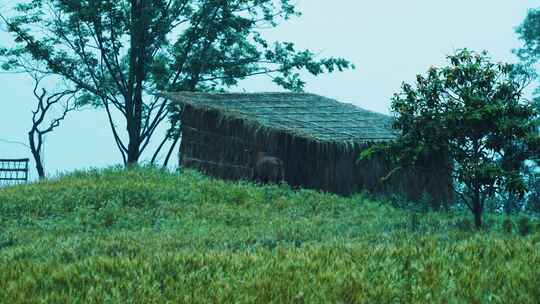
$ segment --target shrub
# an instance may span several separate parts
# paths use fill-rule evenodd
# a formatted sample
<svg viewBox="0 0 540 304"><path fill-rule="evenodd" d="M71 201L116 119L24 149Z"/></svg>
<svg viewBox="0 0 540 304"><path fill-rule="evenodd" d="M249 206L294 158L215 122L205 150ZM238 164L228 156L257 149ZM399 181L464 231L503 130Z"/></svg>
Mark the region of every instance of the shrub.
<svg viewBox="0 0 540 304"><path fill-rule="evenodd" d="M417 212L412 212L410 216L410 229L414 232L418 231L418 230L420 226L420 220L419 216Z"/></svg>
<svg viewBox="0 0 540 304"><path fill-rule="evenodd" d="M520 235L525 236L529 235L531 233L532 227L530 221L528 217L523 216L523 217L520 218L518 222L518 230Z"/></svg>
<svg viewBox="0 0 540 304"><path fill-rule="evenodd" d="M473 225L471 221L468 217L462 217L464 218L460 218L455 224L456 228L457 228L462 231L470 231L473 229Z"/></svg>
<svg viewBox="0 0 540 304"><path fill-rule="evenodd" d="M507 217L506 216L502 223L503 231L509 234L511 234L513 230L513 223L511 219Z"/></svg>

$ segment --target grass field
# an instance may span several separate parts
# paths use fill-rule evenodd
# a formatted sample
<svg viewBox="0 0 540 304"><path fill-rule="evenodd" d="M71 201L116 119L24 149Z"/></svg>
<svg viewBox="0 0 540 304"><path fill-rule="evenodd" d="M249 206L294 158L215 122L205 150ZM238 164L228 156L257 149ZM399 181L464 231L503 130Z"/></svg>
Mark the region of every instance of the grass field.
<svg viewBox="0 0 540 304"><path fill-rule="evenodd" d="M108 170L74 173L54 181L0 189L0 302L5 303L270 303L540 303L540 233L537 222L532 222L532 232L527 236L505 232L502 216L488 215L486 231L474 232L467 213L414 213L360 196L345 198L304 190L295 192L283 186L259 187L246 183L230 183L214 180L190 171L173 174L151 169Z"/></svg>

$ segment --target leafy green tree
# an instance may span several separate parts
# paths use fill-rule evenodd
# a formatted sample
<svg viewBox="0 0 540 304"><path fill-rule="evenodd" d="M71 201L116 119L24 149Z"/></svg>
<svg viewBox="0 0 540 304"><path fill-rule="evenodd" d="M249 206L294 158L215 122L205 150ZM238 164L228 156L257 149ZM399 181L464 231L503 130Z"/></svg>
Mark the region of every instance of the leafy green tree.
<svg viewBox="0 0 540 304"><path fill-rule="evenodd" d="M36 63L44 63L48 72L61 77L85 92L78 102L102 107L107 113L114 138L125 164L137 163L157 128L170 115L167 101L155 93L165 91L210 91L223 90L237 84L239 80L255 75L269 75L275 83L289 90L302 90L304 84L299 73L304 70L314 75L353 67L348 61L340 58L318 59L310 50L297 50L291 42L270 43L262 37L261 29L276 27L279 22L299 14L291 0L28 0L15 6L13 16L2 17L16 44L14 48L5 48L0 51L5 57L15 59L3 67L17 71L16 57L29 54ZM115 111L121 114L127 135L125 139L114 119ZM165 137L159 147L164 147Z"/></svg>
<svg viewBox="0 0 540 304"><path fill-rule="evenodd" d="M526 200L525 209L530 212L540 213L540 172L530 172L527 177L528 190L529 190Z"/></svg>
<svg viewBox="0 0 540 304"><path fill-rule="evenodd" d="M536 130L536 111L530 104L522 100L522 93L530 78L526 74L516 72L516 67L512 65L492 63L486 53L476 53L463 49L448 57L449 66L441 68L431 67L426 75L417 75L416 85L403 84L401 92L394 96L392 102L392 110L395 114L395 127L401 131L401 135L397 141L386 147L391 149L397 168L412 167L421 168L432 159L441 159L446 158L451 161L438 163L440 170L449 170L455 181L454 190L474 215L475 224L478 229L482 226L482 215L486 200L495 196L498 191L505 191L523 196L526 190L526 185L522 174L524 161L534 154L539 142Z"/></svg>
<svg viewBox="0 0 540 304"><path fill-rule="evenodd" d="M540 8L530 9L522 24L518 27L516 31L520 40L524 43L521 48L514 50L515 54L521 59L524 64L530 67L537 79L538 79L538 75L535 71L534 67L539 63L540 59ZM538 168L537 166L532 166L530 174L528 176L529 193L527 198L526 209L529 210L540 210L540 190ZM540 113L540 86L534 92L534 101ZM536 164L540 159L540 154L535 157Z"/></svg>
<svg viewBox="0 0 540 304"><path fill-rule="evenodd" d="M514 52L522 61L526 65L532 68L540 61L540 8L530 10L522 24L518 27L516 31L520 40L523 42L523 46L519 49L515 49ZM540 87L535 90L535 102L540 109Z"/></svg>
<svg viewBox="0 0 540 304"><path fill-rule="evenodd" d="M516 29L519 39L524 43L523 47L514 51L522 60L531 63L537 63L540 59L540 8L529 10L528 14L522 24Z"/></svg>

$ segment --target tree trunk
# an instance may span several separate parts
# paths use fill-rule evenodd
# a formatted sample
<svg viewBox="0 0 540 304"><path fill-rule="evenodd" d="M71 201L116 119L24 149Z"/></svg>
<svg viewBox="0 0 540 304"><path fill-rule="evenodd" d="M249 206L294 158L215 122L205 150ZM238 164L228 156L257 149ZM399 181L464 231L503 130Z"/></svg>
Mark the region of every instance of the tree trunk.
<svg viewBox="0 0 540 304"><path fill-rule="evenodd" d="M38 173L39 179L41 180L45 179L45 173L41 160L39 156L37 157L34 156L34 157L36 161L36 169Z"/></svg>
<svg viewBox="0 0 540 304"><path fill-rule="evenodd" d="M36 145L34 137L34 130L33 130L28 133L28 135L31 152L33 156L35 163L36 169L40 180L44 179L45 177L45 173L41 158L40 151L41 143L41 138L38 138L38 144L37 148Z"/></svg>
<svg viewBox="0 0 540 304"><path fill-rule="evenodd" d="M478 210L475 210L474 214L475 224L475 228L479 230L482 228L482 212Z"/></svg>
<svg viewBox="0 0 540 304"><path fill-rule="evenodd" d="M126 109L127 129L129 137L127 161L128 166L134 165L138 163L140 155L142 115L143 93L143 83L145 78L146 50L146 25L144 12L147 2L143 0L131 0L131 14L132 20L130 42L131 49L130 60L130 77L128 95L128 100L126 100Z"/></svg>
<svg viewBox="0 0 540 304"><path fill-rule="evenodd" d="M140 155L139 154L140 142L139 138L140 138L139 132L137 130L136 126L133 126L137 123L132 122L131 124L130 122L128 129L129 139L127 157L127 164L128 166L135 165L138 163Z"/></svg>
<svg viewBox="0 0 540 304"><path fill-rule="evenodd" d="M174 140L167 154L163 164L163 168L167 168L168 164L168 163L175 148L178 142L181 138L181 137L179 134Z"/></svg>
<svg viewBox="0 0 540 304"><path fill-rule="evenodd" d="M510 215L516 208L516 195L513 193L509 193L507 199L505 200L504 207L504 211L506 215Z"/></svg>
<svg viewBox="0 0 540 304"><path fill-rule="evenodd" d="M482 227L482 218L483 208L480 196L480 191L479 189L475 189L473 200L473 212L475 221L475 225L476 229L480 230Z"/></svg>

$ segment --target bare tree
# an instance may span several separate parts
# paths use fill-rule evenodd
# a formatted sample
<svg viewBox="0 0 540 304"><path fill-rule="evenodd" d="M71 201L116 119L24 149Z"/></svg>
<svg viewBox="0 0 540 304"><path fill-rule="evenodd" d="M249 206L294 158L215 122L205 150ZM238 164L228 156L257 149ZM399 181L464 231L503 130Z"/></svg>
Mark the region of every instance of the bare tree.
<svg viewBox="0 0 540 304"><path fill-rule="evenodd" d="M35 105L32 111L32 124L28 134L28 147L34 159L37 172L40 179L45 178L45 172L42 153L45 135L50 133L60 126L61 122L66 118L67 114L81 107L81 104L77 101L81 94L85 92L80 86L68 81L64 81L56 75L46 69L46 65L33 62L32 58L26 54L19 54L18 56L9 58L4 56L0 53L0 64L3 66L10 66L11 72L25 74L32 78L34 85L32 93L35 98ZM55 82L56 87L50 91L46 89L45 82Z"/></svg>
<svg viewBox="0 0 540 304"><path fill-rule="evenodd" d="M40 179L45 178L45 171L43 163L42 150L44 142L44 136L60 126L60 124L66 117L69 112L77 109L77 105L74 99L79 89L66 89L51 93L40 85L46 76L41 76L31 73L34 83L33 94L37 100L35 108L32 112L32 127L28 133L29 147L34 158L37 172ZM56 116L53 112L57 112Z"/></svg>

